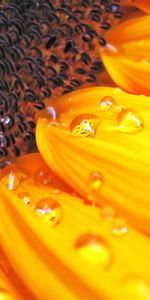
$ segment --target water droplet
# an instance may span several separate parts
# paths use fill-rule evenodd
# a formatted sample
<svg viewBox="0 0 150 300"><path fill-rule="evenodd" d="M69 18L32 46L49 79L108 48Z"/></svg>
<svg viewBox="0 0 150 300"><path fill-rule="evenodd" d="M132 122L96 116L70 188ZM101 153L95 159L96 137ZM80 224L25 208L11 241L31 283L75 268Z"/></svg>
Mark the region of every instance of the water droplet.
<svg viewBox="0 0 150 300"><path fill-rule="evenodd" d="M17 194L18 197L23 200L26 205L32 204L30 203L32 202L31 195L27 192L21 192Z"/></svg>
<svg viewBox="0 0 150 300"><path fill-rule="evenodd" d="M150 298L150 287L147 282L144 281L146 280L143 280L135 276L136 277L131 276L131 277L125 279L123 283L124 283L124 286L128 294L131 298L131 299L136 300L149 300Z"/></svg>
<svg viewBox="0 0 150 300"><path fill-rule="evenodd" d="M112 230L112 234L115 236L122 236L126 234L127 234L128 230L125 220L121 218L116 218L114 221Z"/></svg>
<svg viewBox="0 0 150 300"><path fill-rule="evenodd" d="M21 182L18 177L18 175L17 177L14 171L10 171L10 173L5 176L1 179L1 182L5 184L8 189L8 190L12 191L15 190L20 186Z"/></svg>
<svg viewBox="0 0 150 300"><path fill-rule="evenodd" d="M95 194L100 188L103 182L103 178L102 174L97 171L93 171L95 172L91 172L88 178L88 188L89 194L88 192L87 199L83 202L87 205L90 205L95 206Z"/></svg>
<svg viewBox="0 0 150 300"><path fill-rule="evenodd" d="M43 199L39 201L35 207L35 210L38 215L43 217L44 219L45 220L49 222L51 226L53 226L57 225L60 221L62 217L62 209L59 203L56 201L52 199Z"/></svg>
<svg viewBox="0 0 150 300"><path fill-rule="evenodd" d="M73 136L84 137L94 137L98 123L99 122L96 116L91 114L81 114L83 115L79 115L73 119L70 125L70 129L71 133Z"/></svg>
<svg viewBox="0 0 150 300"><path fill-rule="evenodd" d="M43 169L39 169L35 174L34 178L34 182L37 184L42 184L46 185L50 183L51 183L52 180L51 175L48 171Z"/></svg>
<svg viewBox="0 0 150 300"><path fill-rule="evenodd" d="M1 180L7 187L10 190L16 190L24 180L28 179L29 175L23 170L17 168L11 167L13 168L8 170L10 171L8 173L4 173L4 175Z"/></svg>
<svg viewBox="0 0 150 300"><path fill-rule="evenodd" d="M137 112L133 109L126 109L119 113L117 120L118 124L118 128L121 132L128 133L135 133L140 131L143 127L143 122L141 117L138 112Z"/></svg>
<svg viewBox="0 0 150 300"><path fill-rule="evenodd" d="M82 236L78 238L75 244L75 247L80 255L90 262L92 263L101 265L102 267L106 267L110 264L111 256L110 250L107 244L104 239L100 236L89 233L89 234L82 235Z"/></svg>
<svg viewBox="0 0 150 300"><path fill-rule="evenodd" d="M114 208L110 206L105 206L107 207L103 207L101 210L101 216L104 221L111 222L114 220L115 214Z"/></svg>
<svg viewBox="0 0 150 300"><path fill-rule="evenodd" d="M97 171L93 171L95 172L91 172L88 179L89 183L89 185L91 192L93 192L99 190L99 189L101 186L103 182L103 177L101 173Z"/></svg>
<svg viewBox="0 0 150 300"><path fill-rule="evenodd" d="M12 296L11 297L11 293L10 295L9 292L1 288L0 291L0 300L14 300Z"/></svg>
<svg viewBox="0 0 150 300"><path fill-rule="evenodd" d="M100 102L100 106L101 110L107 111L110 110L113 105L116 105L116 102L113 97L109 96L106 96L102 98Z"/></svg>

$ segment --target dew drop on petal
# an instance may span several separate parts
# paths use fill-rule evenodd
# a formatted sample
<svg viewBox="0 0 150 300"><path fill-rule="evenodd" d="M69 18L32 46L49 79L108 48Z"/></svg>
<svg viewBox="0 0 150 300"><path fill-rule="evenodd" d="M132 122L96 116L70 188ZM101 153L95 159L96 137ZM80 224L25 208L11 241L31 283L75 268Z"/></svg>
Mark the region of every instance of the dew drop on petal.
<svg viewBox="0 0 150 300"><path fill-rule="evenodd" d="M50 173L46 170L42 169L38 169L40 170L37 170L34 176L34 183L38 184L42 184L46 185L50 183L51 183L52 179Z"/></svg>
<svg viewBox="0 0 150 300"><path fill-rule="evenodd" d="M21 182L17 175L16 175L14 171L10 171L7 175L2 178L1 181L8 189L8 190L13 191L15 190L20 186Z"/></svg>
<svg viewBox="0 0 150 300"><path fill-rule="evenodd" d="M22 200L23 200L26 205L32 204L30 203L32 202L31 195L27 192L21 192L17 194L18 197Z"/></svg>
<svg viewBox="0 0 150 300"><path fill-rule="evenodd" d="M79 255L86 259L88 261L94 264L98 264L102 267L108 267L109 263L110 265L111 257L111 253L109 248L107 244L103 238L100 236L89 233L83 235L78 238L75 244L75 247Z"/></svg>
<svg viewBox="0 0 150 300"><path fill-rule="evenodd" d="M103 182L103 177L101 173L97 171L93 171L95 172L91 172L88 179L89 185L89 187L92 193L93 192L99 190L99 189L101 186Z"/></svg>
<svg viewBox="0 0 150 300"><path fill-rule="evenodd" d="M40 216L52 226L53 226L57 225L60 221L62 217L62 209L60 205L57 201L56 201L52 199L46 198L41 200L36 204L35 209L36 213Z"/></svg>
<svg viewBox="0 0 150 300"><path fill-rule="evenodd" d="M120 131L126 133L135 133L140 131L143 127L143 122L141 117L139 113L133 109L125 109L119 113L117 120L117 126L119 130Z"/></svg>
<svg viewBox="0 0 150 300"><path fill-rule="evenodd" d="M127 291L127 293L131 298L129 299L138 300L149 300L150 298L150 286L146 281L135 276L130 276L130 277L125 279L123 283L126 291Z"/></svg>
<svg viewBox="0 0 150 300"><path fill-rule="evenodd" d="M113 223L112 232L113 235L118 237L123 236L126 234L127 234L128 230L125 220L121 218L116 218Z"/></svg>
<svg viewBox="0 0 150 300"><path fill-rule="evenodd" d="M107 111L110 110L113 105L116 105L116 102L113 97L109 96L106 96L102 98L100 102L100 106L101 110Z"/></svg>
<svg viewBox="0 0 150 300"><path fill-rule="evenodd" d="M82 114L80 115L79 115L73 119L70 125L70 131L73 136L80 137L94 137L96 132L96 129L98 125L97 121L97 117L95 115L91 114Z"/></svg>
<svg viewBox="0 0 150 300"><path fill-rule="evenodd" d="M101 187L101 186L103 182L103 176L100 172L96 171L92 171L88 177L88 190L87 199L83 202L86 204L90 205L95 206L95 196L96 192L98 192Z"/></svg>

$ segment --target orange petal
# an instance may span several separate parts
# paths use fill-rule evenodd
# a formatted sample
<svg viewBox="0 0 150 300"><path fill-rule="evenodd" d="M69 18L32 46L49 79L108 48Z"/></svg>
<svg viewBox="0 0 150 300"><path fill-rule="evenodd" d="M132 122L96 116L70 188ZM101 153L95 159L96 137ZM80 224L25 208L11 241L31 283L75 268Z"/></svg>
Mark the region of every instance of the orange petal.
<svg viewBox="0 0 150 300"><path fill-rule="evenodd" d="M123 219L115 215L112 210L106 207L106 210L85 205L81 199L63 191L59 187L60 191L56 193L55 187L53 187L54 180L48 183L37 182L37 171L40 167L46 172L46 166L39 154L34 154L19 159L17 165L8 167L2 171L0 184L1 194L0 208L1 214L0 222L1 240L1 244L6 255L11 263L14 274L19 277L21 284L24 284L27 291L25 299L45 299L49 300L53 299L72 300L84 299L91 300L96 299L121 300L126 300L129 295L134 300L139 300L144 296L144 300L149 300L150 291L148 286L150 281L149 269L150 255L149 248L150 244L149 239L143 236L130 226L125 224ZM54 220L43 215L36 209L44 199L49 203L57 203L63 213L59 223L51 226ZM20 182L18 186L14 185L14 190L7 185L7 180L12 172ZM22 192L30 194L30 203L24 202L20 195ZM47 177L53 179L53 172L47 169ZM57 180L55 175L55 185ZM28 173L28 177L24 176ZM13 181L17 183L17 179Z"/></svg>
<svg viewBox="0 0 150 300"><path fill-rule="evenodd" d="M150 75L150 54L149 50L150 44L150 16L145 16L143 17L135 18L131 20L124 22L113 29L105 36L108 42L103 52L101 53L103 61L109 74L118 85L124 89L129 92L140 94L142 93L149 95L150 91L150 85L147 79Z"/></svg>
<svg viewBox="0 0 150 300"><path fill-rule="evenodd" d="M132 5L130 6L134 5L139 8L143 10L144 10L144 11L149 13L150 11L150 1L148 0L122 0L122 5L130 5L128 6Z"/></svg>
<svg viewBox="0 0 150 300"><path fill-rule="evenodd" d="M64 97L58 101L58 110L62 111L58 126L53 126L53 124L46 119L39 119L37 126L37 143L40 151L48 165L62 178L77 191L85 197L103 206L107 203L115 207L118 211L122 212L127 219L136 226L146 232L150 232L150 216L149 212L150 206L149 198L150 188L149 182L150 178L150 162L149 155L150 149L149 134L150 126L149 124L150 98L143 96L138 96L127 94L119 89L107 88L92 88L76 92ZM100 102L104 96L112 97L116 103L111 106L100 106ZM94 179L89 179L93 171L100 174L99 179L94 184ZM69 127L75 119L73 124L74 130L71 134ZM91 115L95 114L95 118Z"/></svg>

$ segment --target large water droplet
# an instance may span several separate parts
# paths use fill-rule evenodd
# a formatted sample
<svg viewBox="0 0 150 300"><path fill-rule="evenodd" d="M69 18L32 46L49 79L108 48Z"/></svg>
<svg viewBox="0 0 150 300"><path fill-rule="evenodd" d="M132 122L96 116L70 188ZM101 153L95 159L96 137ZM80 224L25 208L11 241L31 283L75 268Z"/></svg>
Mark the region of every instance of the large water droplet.
<svg viewBox="0 0 150 300"><path fill-rule="evenodd" d="M143 122L141 117L140 114L133 109L124 109L118 116L117 120L118 124L118 128L121 132L128 133L135 133L140 131L143 127Z"/></svg>
<svg viewBox="0 0 150 300"><path fill-rule="evenodd" d="M150 286L146 281L136 277L137 276L130 276L128 279L127 277L123 283L128 295L130 296L130 299L137 300L149 300L150 298Z"/></svg>
<svg viewBox="0 0 150 300"><path fill-rule="evenodd" d="M101 110L107 111L110 110L113 105L116 105L116 102L113 97L109 96L106 96L102 98L100 102L100 106Z"/></svg>
<svg viewBox="0 0 150 300"><path fill-rule="evenodd" d="M96 116L92 114L81 114L83 115L79 115L73 119L70 125L70 129L71 133L73 136L82 137L94 137L96 130L96 129L98 125L98 120Z"/></svg>
<svg viewBox="0 0 150 300"><path fill-rule="evenodd" d="M60 221L62 217L62 209L60 205L57 201L50 199L42 199L36 204L35 209L36 213L44 218L44 220L48 221L51 226L53 226L57 225Z"/></svg>
<svg viewBox="0 0 150 300"><path fill-rule="evenodd" d="M36 171L34 178L34 182L37 184L42 184L46 185L50 183L51 183L52 179L50 172L46 171L48 170L42 169L40 169Z"/></svg>
<svg viewBox="0 0 150 300"><path fill-rule="evenodd" d="M112 233L114 236L118 236L119 237L124 235L127 234L128 230L125 220L121 218L115 218L113 224Z"/></svg>
<svg viewBox="0 0 150 300"><path fill-rule="evenodd" d="M82 236L78 238L75 244L75 247L80 255L91 263L98 264L103 267L108 267L108 266L110 263L111 259L111 255L110 250L107 244L104 239L100 236L89 233L89 234L82 235Z"/></svg>

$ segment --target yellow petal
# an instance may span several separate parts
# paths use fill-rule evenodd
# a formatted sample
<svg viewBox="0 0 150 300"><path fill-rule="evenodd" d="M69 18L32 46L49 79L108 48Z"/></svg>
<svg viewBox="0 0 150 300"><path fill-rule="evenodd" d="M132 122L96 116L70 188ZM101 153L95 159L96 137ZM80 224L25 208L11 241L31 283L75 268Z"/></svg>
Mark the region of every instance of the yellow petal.
<svg viewBox="0 0 150 300"><path fill-rule="evenodd" d="M149 270L150 254L149 250L150 244L149 239L143 236L130 226L124 222L122 218L115 215L110 209L106 207L105 211L99 208L89 206L84 204L82 200L76 196L69 193L59 187L59 192L56 192L57 177L49 183L41 182L36 181L39 168L46 172L48 178L54 179L52 170L48 169L39 154L34 154L19 159L17 165L8 167L2 171L0 184L1 194L0 208L1 214L0 222L1 240L1 244L4 252L12 266L14 274L14 285L15 283L15 278L19 277L20 281L28 291L24 299L71 300L87 299L88 300L98 299L119 300L126 300L129 296L134 300L138 300L142 299L147 300L150 294L149 286L150 280ZM51 202L56 201L63 211L61 221L53 226L47 217L46 219L44 214L39 215L37 208L43 199ZM11 172L20 179L20 183L17 188L10 190L6 184L6 179ZM30 194L30 203L24 202L20 195L23 191ZM22 175L28 173L28 178ZM22 293L20 287L19 292Z"/></svg>
<svg viewBox="0 0 150 300"><path fill-rule="evenodd" d="M124 22L113 29L105 36L108 42L103 52L101 53L103 61L109 74L118 85L124 89L129 92L140 94L142 93L149 95L150 89L150 85L147 79L150 74L150 55L149 51L150 43L150 16L143 16L145 17L134 18L131 20Z"/></svg>
<svg viewBox="0 0 150 300"><path fill-rule="evenodd" d="M150 204L149 198L150 188L149 184L150 176L150 161L149 157L150 147L149 133L150 127L149 122L150 98L143 96L138 96L127 94L119 89L107 88L92 88L76 92L59 99L57 109L62 111L58 126L53 126L53 124L46 119L39 119L37 126L37 142L39 150L47 163L55 172L84 197L101 205L109 204L115 207L119 211L133 224L146 232L150 233L150 216L149 212ZM109 107L99 106L104 96L112 97L115 104ZM100 173L99 182L96 181L96 186L89 178L94 171ZM70 130L70 125L75 120L77 126L74 131ZM95 118L91 117L90 113L95 115ZM87 122L89 127L85 127ZM82 123L81 119L86 121Z"/></svg>

